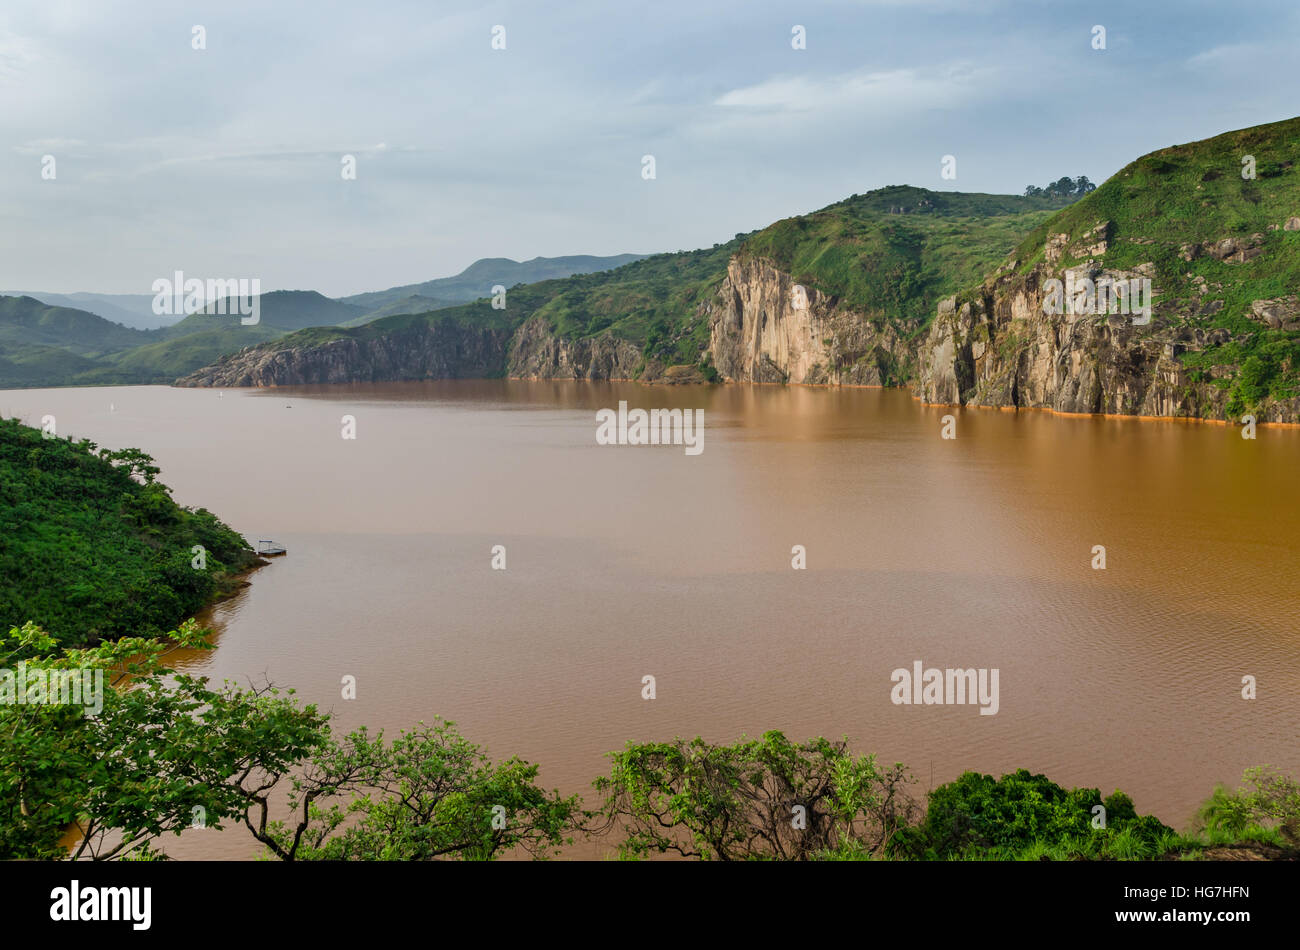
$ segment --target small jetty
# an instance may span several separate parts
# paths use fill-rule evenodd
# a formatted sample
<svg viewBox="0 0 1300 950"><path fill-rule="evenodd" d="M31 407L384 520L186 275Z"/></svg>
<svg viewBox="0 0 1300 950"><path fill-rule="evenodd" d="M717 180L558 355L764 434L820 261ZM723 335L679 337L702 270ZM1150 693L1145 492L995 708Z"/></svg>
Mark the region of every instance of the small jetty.
<svg viewBox="0 0 1300 950"><path fill-rule="evenodd" d="M286 548L271 540L259 540L256 553L260 556L265 557L271 557L282 556L288 553Z"/></svg>

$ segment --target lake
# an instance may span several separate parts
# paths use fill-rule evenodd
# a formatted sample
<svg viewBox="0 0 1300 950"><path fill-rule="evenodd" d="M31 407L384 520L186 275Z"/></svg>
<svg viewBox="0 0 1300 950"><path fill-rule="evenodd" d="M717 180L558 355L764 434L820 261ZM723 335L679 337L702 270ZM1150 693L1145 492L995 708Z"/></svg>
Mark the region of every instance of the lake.
<svg viewBox="0 0 1300 950"><path fill-rule="evenodd" d="M0 412L35 424L54 414L59 433L152 453L179 503L208 508L250 540L276 539L289 553L250 575L251 586L207 615L219 647L177 664L220 680L272 680L333 711L340 731L364 724L390 731L443 715L497 759L517 755L540 764L542 785L583 794L626 741L698 736L721 743L779 728L793 738L849 736L855 749L912 766L918 795L970 768L998 775L1022 766L1063 784L1126 790L1138 806L1181 830L1218 781L1235 785L1245 767L1269 763L1300 773L1300 501L1300 430L1262 427L1253 441L1229 427L1193 423L923 407L904 391L761 386L651 387L628 383L487 380L225 391L139 387L0 391ZM597 410L628 407L703 409L704 451L692 456L679 445L597 445ZM979 705L894 704L893 670L927 667L998 670L997 714L981 716ZM174 857L248 858L261 850L245 831L196 830L159 844ZM1257 677L1258 698L1241 698L1244 675ZM793 546L804 546L807 569L792 570ZM341 698L343 677L356 677L356 699ZM492 569L494 545L505 546L506 570ZM354 416L356 439L342 439L343 415ZM645 675L655 676L655 699L641 698ZM603 856L606 845L582 845L575 855ZM1094 569L1096 545L1105 547L1105 570ZM957 438L940 437L951 412Z"/></svg>

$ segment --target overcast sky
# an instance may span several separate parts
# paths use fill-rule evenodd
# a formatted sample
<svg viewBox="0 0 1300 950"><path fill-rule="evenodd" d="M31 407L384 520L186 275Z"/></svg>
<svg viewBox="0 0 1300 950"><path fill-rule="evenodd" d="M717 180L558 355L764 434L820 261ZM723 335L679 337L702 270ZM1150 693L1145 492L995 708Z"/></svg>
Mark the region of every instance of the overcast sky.
<svg viewBox="0 0 1300 950"><path fill-rule="evenodd" d="M1295 1L841 0L837 2L545 0L511 3L368 0L362 2L3 0L0 15L0 288L149 294L153 280L179 269L194 277L259 277L264 289L314 289L337 296L454 274L478 258L658 252L704 246L882 185L906 183L944 189L1021 193L1025 185L1084 173L1098 183L1145 151L1300 114L1297 47L1300 6ZM945 154L957 156L957 181L939 178ZM357 157L357 179L342 180L343 155ZM655 156L655 180L642 179L642 155ZM1091 48L1096 24L1106 27L1106 50ZM206 50L192 49L193 26L206 29ZM792 49L793 26L806 29L806 50ZM40 177L46 154L55 157L55 180ZM505 50L490 47L496 25L505 26Z"/></svg>

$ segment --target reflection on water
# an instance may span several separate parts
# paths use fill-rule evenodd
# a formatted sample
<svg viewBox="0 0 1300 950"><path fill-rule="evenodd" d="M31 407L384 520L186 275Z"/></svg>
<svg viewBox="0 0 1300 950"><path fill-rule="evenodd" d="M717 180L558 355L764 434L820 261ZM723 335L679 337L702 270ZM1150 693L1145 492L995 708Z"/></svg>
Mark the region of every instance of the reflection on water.
<svg viewBox="0 0 1300 950"><path fill-rule="evenodd" d="M180 662L217 679L271 679L332 710L342 731L364 723L391 731L441 714L499 758L514 753L541 764L543 784L586 793L610 751L628 742L699 734L719 742L777 727L796 737L849 735L857 749L912 765L921 791L971 768L995 774L1024 766L1062 783L1126 789L1139 807L1180 828L1213 786L1263 762L1300 772L1300 572L1296 565L1300 431L1262 428L1253 443L1226 426L925 408L900 391L764 387L644 387L625 383L462 381L225 392L148 387L0 392L0 411L32 421L52 411L62 432L153 453L180 503L208 507L250 539L276 538L290 553L252 575L250 588L210 612L220 648ZM920 659L926 666L1000 669L999 714L982 717L975 706L893 706L890 672ZM704 409L706 449L596 445L596 409L628 406ZM191 832L162 846L175 856L249 857L259 850L243 830ZM490 570L491 548L506 545L508 571ZM957 415L957 439L940 439L941 415ZM1259 699L1240 698L1244 674L1258 677ZM656 676L657 699L641 700L641 676ZM357 699L340 699L342 676L357 677ZM340 438L342 415L355 415L357 439ZM792 546L806 547L807 570L791 570ZM1093 546L1105 546L1107 570L1092 570Z"/></svg>

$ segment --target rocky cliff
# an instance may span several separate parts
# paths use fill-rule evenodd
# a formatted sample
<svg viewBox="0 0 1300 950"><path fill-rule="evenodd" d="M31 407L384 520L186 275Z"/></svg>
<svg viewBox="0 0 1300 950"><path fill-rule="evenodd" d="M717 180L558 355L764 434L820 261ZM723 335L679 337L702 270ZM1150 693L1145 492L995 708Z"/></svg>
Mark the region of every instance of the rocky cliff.
<svg viewBox="0 0 1300 950"><path fill-rule="evenodd" d="M1237 376L1239 366L1213 364L1207 374L1188 367L1185 357L1252 341L1259 331L1255 326L1235 333L1208 320L1223 311L1223 286L1198 279L1182 282L1151 260L1127 268L1106 267L1111 223L1101 220L1075 238L1067 232L1048 234L1041 260L1026 269L1012 259L975 291L945 299L918 350L919 373L913 383L914 393L926 403L991 407L1044 408L1067 413L1098 413L1236 420L1236 413L1249 408L1260 422L1300 421L1300 398L1266 398L1256 406L1232 406L1232 389L1221 382ZM1300 312L1284 298L1252 301L1250 313L1260 329L1299 326ZM1264 234L1240 242L1230 238L1211 243L1217 260L1229 264L1250 261L1267 251ZM1149 280L1151 309L1143 315L1127 300L1110 300L1099 288L1114 286L1136 287ZM1183 245L1178 259L1197 253Z"/></svg>
<svg viewBox="0 0 1300 950"><path fill-rule="evenodd" d="M547 379L633 379L640 367L642 357L641 350L630 342L607 334L570 340L559 338L544 318L534 316L525 321L513 336L509 346L507 373L512 378Z"/></svg>
<svg viewBox="0 0 1300 950"><path fill-rule="evenodd" d="M704 313L709 325L709 352L720 375L728 381L881 386L900 379L912 361L912 353L893 325L841 306L836 298L797 283L768 260L737 255L729 263L727 275Z"/></svg>
<svg viewBox="0 0 1300 950"><path fill-rule="evenodd" d="M298 342L287 345L277 343L245 349L176 382L177 386L246 387L448 378L476 378L500 376L505 372L510 333L502 329L468 327L454 322L439 322L428 325L422 324L382 334L340 333L315 342L295 337Z"/></svg>

